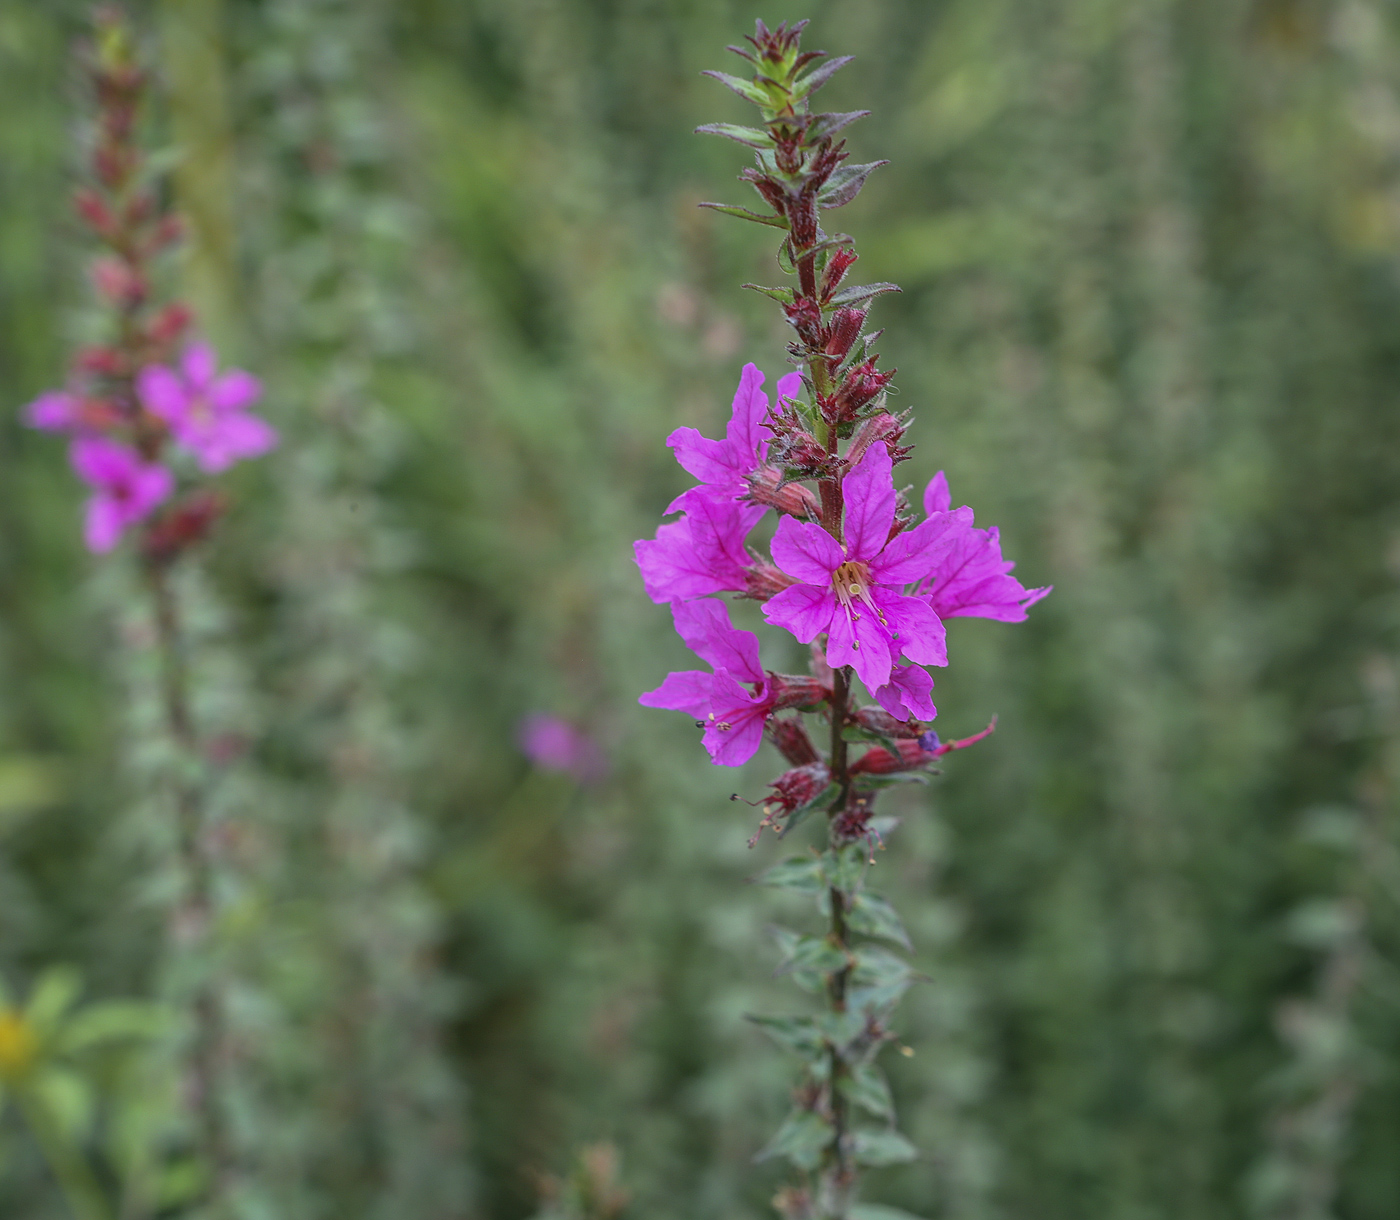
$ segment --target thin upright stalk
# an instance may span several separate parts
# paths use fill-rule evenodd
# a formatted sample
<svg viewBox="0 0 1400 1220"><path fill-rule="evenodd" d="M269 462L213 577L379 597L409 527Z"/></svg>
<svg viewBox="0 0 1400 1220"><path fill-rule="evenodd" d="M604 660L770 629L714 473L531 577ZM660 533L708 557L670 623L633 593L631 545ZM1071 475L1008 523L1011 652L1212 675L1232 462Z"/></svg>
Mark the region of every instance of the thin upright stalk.
<svg viewBox="0 0 1400 1220"><path fill-rule="evenodd" d="M189 706L187 661L179 610L167 563L152 558L145 567L153 604L161 669L162 706L166 729L180 756L174 779L177 849L183 884L182 900L174 912L170 936L172 943L193 955L207 949L213 916L213 870L207 842L205 791L198 775L199 741ZM219 1099L220 1064L224 1040L223 1012L216 986L201 971L191 1001L193 1035L187 1070L200 1150L209 1170L211 1195L216 1200L224 1196L231 1170L231 1159Z"/></svg>
<svg viewBox="0 0 1400 1220"><path fill-rule="evenodd" d="M14 1091L17 1104L41 1148L65 1201L76 1220L112 1220L106 1196L82 1153L62 1134L44 1102L25 1088Z"/></svg>

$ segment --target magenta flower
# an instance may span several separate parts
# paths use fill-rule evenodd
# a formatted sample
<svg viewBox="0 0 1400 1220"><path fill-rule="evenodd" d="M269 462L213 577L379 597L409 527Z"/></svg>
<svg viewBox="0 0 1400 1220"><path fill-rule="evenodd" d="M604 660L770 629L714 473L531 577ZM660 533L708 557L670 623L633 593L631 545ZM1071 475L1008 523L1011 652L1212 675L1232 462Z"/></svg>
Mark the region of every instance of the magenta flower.
<svg viewBox="0 0 1400 1220"><path fill-rule="evenodd" d="M1051 586L1028 590L1010 574L1015 564L1002 558L997 528L974 529L972 509L965 507L950 512L951 497L944 473L940 471L925 489L924 505L929 517L965 521L965 528L950 530L948 546L939 553L936 563L920 582L915 594L925 600L939 617L976 616L1007 622L1025 621L1028 607L1051 593Z"/></svg>
<svg viewBox="0 0 1400 1220"><path fill-rule="evenodd" d="M85 543L93 553L107 553L115 547L126 528L142 520L174 490L175 482L173 474L161 465L147 462L133 449L103 437L81 436L70 447L70 460L79 477L95 490L86 507Z"/></svg>
<svg viewBox="0 0 1400 1220"><path fill-rule="evenodd" d="M202 343L191 346L185 353L178 372L160 364L142 368L135 384L143 407L166 422L177 442L192 452L204 473L218 473L240 460L261 455L276 446L279 436L271 426L245 409L261 395L261 383L249 373L235 369L216 376L217 358L211 345Z"/></svg>
<svg viewBox="0 0 1400 1220"><path fill-rule="evenodd" d="M531 761L542 769L568 774L581 783L592 782L602 777L606 768L602 754L593 739L569 721L552 714L536 713L528 716L521 722L518 738L521 749Z"/></svg>
<svg viewBox="0 0 1400 1220"><path fill-rule="evenodd" d="M769 410L769 398L761 391L766 377L754 363L744 365L732 406L732 414L723 440L710 440L691 427L681 427L672 432L667 440L681 466L701 481L702 486L685 491L668 506L667 513L688 509L701 497L735 500L748 495L748 475L765 463L768 441L763 425ZM795 397L801 390L801 375L793 371L779 380L777 390L780 399Z"/></svg>
<svg viewBox="0 0 1400 1220"><path fill-rule="evenodd" d="M885 444L872 445L842 483L845 505L844 546L819 526L784 516L771 546L776 565L801 582L775 595L762 609L768 620L789 630L804 644L825 631L827 660L834 668L850 664L871 691L889 684L893 665L901 654L917 664L947 664L944 627L927 603L901 593L904 586L929 573L946 541L947 523L934 518L889 539L896 508L891 459Z"/></svg>
<svg viewBox="0 0 1400 1220"><path fill-rule="evenodd" d="M47 431L69 431L77 428L82 418L82 400L77 395L62 390L46 392L22 409L21 417L28 426Z"/></svg>
<svg viewBox="0 0 1400 1220"><path fill-rule="evenodd" d="M704 725L704 745L717 765L739 766L751 759L761 744L764 724L775 708L767 677L760 663L758 638L751 632L732 628L727 607L719 600L709 598L693 601L673 600L672 609L676 630L690 649L712 666L714 673L687 671L669 673L660 687L639 697L643 706L684 711ZM757 688L752 693L740 683L747 682Z"/></svg>
<svg viewBox="0 0 1400 1220"><path fill-rule="evenodd" d="M660 526L655 539L635 542L634 552L648 596L657 604L700 597L723 591L743 591L747 586L746 569L755 562L743 542L766 510L762 506L698 495L689 505L681 520Z"/></svg>
<svg viewBox="0 0 1400 1220"><path fill-rule="evenodd" d="M65 390L48 391L21 409L21 419L27 426L46 431L72 433L98 431L120 422L121 417L110 401L97 397L87 397Z"/></svg>

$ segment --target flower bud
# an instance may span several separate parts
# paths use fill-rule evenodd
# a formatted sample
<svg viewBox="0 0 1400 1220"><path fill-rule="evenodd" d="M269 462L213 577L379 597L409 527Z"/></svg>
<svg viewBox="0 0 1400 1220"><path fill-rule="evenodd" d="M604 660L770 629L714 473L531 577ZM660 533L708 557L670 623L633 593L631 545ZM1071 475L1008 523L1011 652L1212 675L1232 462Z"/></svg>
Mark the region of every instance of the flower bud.
<svg viewBox="0 0 1400 1220"><path fill-rule="evenodd" d="M746 584L742 597L759 601L765 601L794 584L798 583L796 579L787 575L770 562L761 560L745 570Z"/></svg>
<svg viewBox="0 0 1400 1220"><path fill-rule="evenodd" d="M822 301L827 301L841 283L849 269L858 260L858 255L850 247L840 247L831 254L824 271L820 287Z"/></svg>
<svg viewBox="0 0 1400 1220"><path fill-rule="evenodd" d="M146 297L148 286L145 278L128 263L123 260L111 257L96 259L90 270L94 286L100 295L118 307L129 307L140 303Z"/></svg>
<svg viewBox="0 0 1400 1220"><path fill-rule="evenodd" d="M831 782L830 770L824 762L819 761L784 772L771 782L772 794L765 803L765 813L774 813L783 816L808 803L821 794Z"/></svg>
<svg viewBox="0 0 1400 1220"><path fill-rule="evenodd" d="M831 833L832 844L839 845L877 837L870 829L869 822L875 797L873 793L853 790L849 793L846 806L831 820Z"/></svg>
<svg viewBox="0 0 1400 1220"><path fill-rule="evenodd" d="M754 470L748 475L749 497L753 502L767 506L801 519L814 518L819 514L820 505L816 495L808 488L799 483L784 483L781 472L775 467L765 465Z"/></svg>
<svg viewBox="0 0 1400 1220"><path fill-rule="evenodd" d="M83 188L74 193L74 207L83 220L100 236L106 238L112 236L116 230L115 218L105 202L97 193L89 188Z"/></svg>
<svg viewBox="0 0 1400 1220"><path fill-rule="evenodd" d="M806 766L819 761L819 756L800 717L781 719L771 719L768 726L774 745L788 762L796 766Z"/></svg>
<svg viewBox="0 0 1400 1220"><path fill-rule="evenodd" d="M900 721L879 707L862 707L854 713L853 719L861 727L891 739L923 740L928 734L924 733L923 724L917 720Z"/></svg>
<svg viewBox="0 0 1400 1220"><path fill-rule="evenodd" d="M897 754L885 747L877 746L870 749L850 767L851 775L864 774L881 775L917 769L932 761L937 755L924 750L919 740L900 740L895 743L897 747Z"/></svg>
<svg viewBox="0 0 1400 1220"><path fill-rule="evenodd" d="M845 308L837 311L831 322L825 347L826 354L839 360L845 357L859 335L867 316L867 311L853 308Z"/></svg>
<svg viewBox="0 0 1400 1220"><path fill-rule="evenodd" d="M815 677L808 675L769 674L769 689L773 712L791 708L813 706L829 700L832 690Z"/></svg>

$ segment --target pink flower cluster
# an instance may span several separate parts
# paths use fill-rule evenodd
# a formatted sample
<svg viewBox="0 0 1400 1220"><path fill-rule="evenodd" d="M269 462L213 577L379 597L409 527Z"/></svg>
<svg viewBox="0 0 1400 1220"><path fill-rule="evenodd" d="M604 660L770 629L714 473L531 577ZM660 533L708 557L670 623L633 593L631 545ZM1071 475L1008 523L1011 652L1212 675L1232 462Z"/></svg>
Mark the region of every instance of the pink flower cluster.
<svg viewBox="0 0 1400 1220"><path fill-rule="evenodd" d="M236 368L219 375L215 350L205 342L189 346L175 369L154 363L139 369L134 382L134 401L124 401L125 395L97 395L65 390L45 393L22 409L24 422L38 429L69 434L72 467L92 492L86 507L84 539L94 553L111 552L127 529L149 517L176 489L175 473L161 461L168 440L192 457L200 472L214 475L240 460L265 454L278 443L275 429L247 409L261 396L261 385L254 376Z"/></svg>
<svg viewBox="0 0 1400 1220"><path fill-rule="evenodd" d="M893 482L893 465L907 452L896 445L901 430L888 414L869 419L827 481L840 480L840 520L826 518L817 496L792 477L791 463L771 461L769 434L788 434L802 384L798 373L779 380L777 405L770 407L757 366L745 365L724 440L709 440L691 428L676 429L667 440L681 465L701 482L678 497L666 510L683 514L634 546L646 591L655 603L669 603L680 638L712 671L679 671L639 699L643 705L684 711L704 726L704 744L717 765L740 766L755 754L768 727L788 760L802 762L804 776L820 765L810 745L788 748L781 735L794 721L773 719L786 708L818 709L831 698L831 667L852 669L886 715L880 732L903 739L898 753L886 750L886 759L913 765L946 751L925 724L936 716L928 667L948 664L944 619L963 615L1019 622L1049 588L1027 589L1010 574L1014 565L1002 558L997 529L978 529L971 508L952 509L946 480L941 471L925 489L923 521L914 522ZM727 591L761 602L764 619L817 649L812 676L781 675L763 669L756 634L733 628L725 605L713 596ZM770 509L780 515L766 559L750 548L750 535Z"/></svg>

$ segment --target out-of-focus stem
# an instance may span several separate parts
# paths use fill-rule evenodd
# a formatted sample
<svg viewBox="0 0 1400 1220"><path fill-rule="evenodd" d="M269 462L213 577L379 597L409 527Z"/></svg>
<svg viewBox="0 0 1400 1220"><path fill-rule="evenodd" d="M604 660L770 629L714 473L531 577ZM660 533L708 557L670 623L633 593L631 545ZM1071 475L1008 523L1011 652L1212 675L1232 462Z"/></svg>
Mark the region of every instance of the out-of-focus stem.
<svg viewBox="0 0 1400 1220"><path fill-rule="evenodd" d="M76 1220L111 1220L111 1211L107 1199L83 1154L60 1130L42 1099L34 1096L24 1087L15 1090L16 1102L39 1145L69 1208Z"/></svg>
<svg viewBox="0 0 1400 1220"><path fill-rule="evenodd" d="M182 901L172 917L171 941L186 953L197 954L206 949L213 917L212 873L205 833L205 805L202 784L195 773L200 748L189 705L187 667L178 606L166 563L153 558L147 562L146 571L154 608L161 667L162 702L166 728L180 755L175 781L178 854L184 882ZM225 1195L231 1171L231 1158L220 1105L220 1063L224 1039L222 1009L216 987L208 978L200 978L192 998L193 1040L187 1065L200 1149L209 1171L211 1195L216 1205Z"/></svg>

